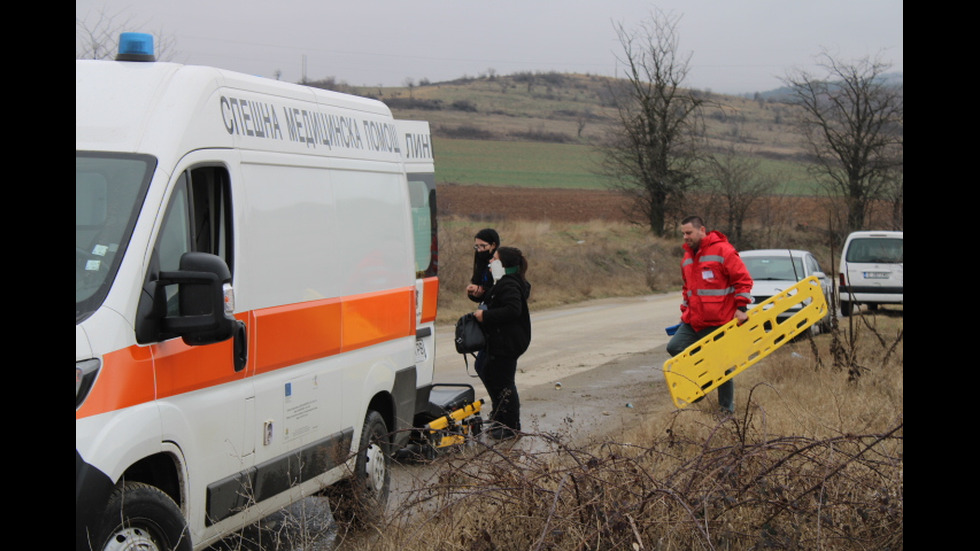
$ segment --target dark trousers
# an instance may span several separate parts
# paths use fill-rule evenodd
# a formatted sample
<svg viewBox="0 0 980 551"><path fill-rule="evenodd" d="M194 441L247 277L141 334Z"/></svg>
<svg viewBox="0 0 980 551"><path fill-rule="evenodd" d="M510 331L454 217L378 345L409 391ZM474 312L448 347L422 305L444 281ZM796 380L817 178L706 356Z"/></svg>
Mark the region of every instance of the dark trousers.
<svg viewBox="0 0 980 551"><path fill-rule="evenodd" d="M670 340L667 345L667 351L672 357L681 353L692 344L707 336L720 327L709 327L696 332L689 324L682 323ZM730 380L718 386L718 401L721 408L730 412L734 412L734 382Z"/></svg>
<svg viewBox="0 0 980 551"><path fill-rule="evenodd" d="M517 359L503 358L491 355L486 351L479 353L474 365L476 371L484 385L491 399L492 407L490 418L491 422L495 421L515 430L521 430L520 417L520 403L515 381L516 373Z"/></svg>

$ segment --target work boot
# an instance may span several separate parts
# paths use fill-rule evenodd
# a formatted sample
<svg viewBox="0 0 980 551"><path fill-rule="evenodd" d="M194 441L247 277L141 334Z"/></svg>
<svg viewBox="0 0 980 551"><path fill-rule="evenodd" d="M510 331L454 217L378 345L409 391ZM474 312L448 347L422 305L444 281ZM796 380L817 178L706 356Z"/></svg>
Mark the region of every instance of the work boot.
<svg viewBox="0 0 980 551"><path fill-rule="evenodd" d="M519 436L519 429L515 429L502 424L494 424L494 426L488 431L491 438L495 440L502 440L514 438Z"/></svg>

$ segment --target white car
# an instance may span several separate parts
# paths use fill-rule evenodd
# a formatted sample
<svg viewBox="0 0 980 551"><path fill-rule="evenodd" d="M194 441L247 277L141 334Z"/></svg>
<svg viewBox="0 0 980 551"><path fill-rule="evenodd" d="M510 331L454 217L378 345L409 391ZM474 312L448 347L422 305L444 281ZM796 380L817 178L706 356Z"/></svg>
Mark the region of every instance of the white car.
<svg viewBox="0 0 980 551"><path fill-rule="evenodd" d="M880 304L904 304L903 284L904 278L904 262L903 231L860 231L851 233L844 242L839 269L839 295L841 311L844 316L848 316L860 304L865 304L868 309L875 309Z"/></svg>
<svg viewBox="0 0 980 551"><path fill-rule="evenodd" d="M816 276L820 281L828 306L833 290L833 281L822 269L813 254L804 250L782 249L743 250L739 254L750 273L754 283L751 293L755 304L760 303L794 285L807 277ZM813 333L829 330L830 318L828 309L828 315L818 323L811 326ZM788 311L783 317L790 317L797 308Z"/></svg>

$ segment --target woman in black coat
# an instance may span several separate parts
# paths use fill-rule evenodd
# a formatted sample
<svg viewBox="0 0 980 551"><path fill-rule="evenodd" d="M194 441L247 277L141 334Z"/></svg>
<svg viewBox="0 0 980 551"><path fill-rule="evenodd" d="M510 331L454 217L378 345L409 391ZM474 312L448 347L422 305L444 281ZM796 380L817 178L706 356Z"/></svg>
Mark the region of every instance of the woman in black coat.
<svg viewBox="0 0 980 551"><path fill-rule="evenodd" d="M487 336L486 362L478 372L492 401L492 408L490 419L493 424L490 433L493 438L511 438L520 430L520 404L515 381L517 360L528 348L531 337L531 327L527 301L531 287L526 278L527 262L520 250L512 247L499 247L490 264L494 282L484 301L485 310L477 310L474 315L481 323Z"/></svg>
<svg viewBox="0 0 980 551"><path fill-rule="evenodd" d="M482 304L494 282L489 265L500 244L499 234L493 228L483 228L474 236L474 253L473 270L470 283L466 288L467 297L472 301L481 304L481 309L486 307ZM487 357L485 351L480 351L476 357L474 367L478 375L483 370Z"/></svg>
<svg viewBox="0 0 980 551"><path fill-rule="evenodd" d="M467 297L474 302L482 302L486 292L493 284L493 280L489 270L489 264L501 242L498 234L493 228L483 228L474 237L474 255L473 270L469 285L466 288Z"/></svg>

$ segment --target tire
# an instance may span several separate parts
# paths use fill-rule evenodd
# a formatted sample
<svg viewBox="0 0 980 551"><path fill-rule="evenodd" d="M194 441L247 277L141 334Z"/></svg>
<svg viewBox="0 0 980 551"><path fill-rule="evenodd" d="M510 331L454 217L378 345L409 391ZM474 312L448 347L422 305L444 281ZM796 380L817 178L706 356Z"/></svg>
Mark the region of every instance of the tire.
<svg viewBox="0 0 980 551"><path fill-rule="evenodd" d="M830 332L832 328L832 321L829 312L825 317L818 322L811 326L811 334L815 336L819 334L825 334Z"/></svg>
<svg viewBox="0 0 980 551"><path fill-rule="evenodd" d="M376 523L382 518L387 504L390 487L390 471L391 467L389 433L383 418L378 412L369 411L362 430L357 452L354 472L351 478L336 485L330 490L332 513L337 521L361 527Z"/></svg>
<svg viewBox="0 0 980 551"><path fill-rule="evenodd" d="M842 301L841 300L840 305L841 314L846 317L851 315L854 305L852 302Z"/></svg>
<svg viewBox="0 0 980 551"><path fill-rule="evenodd" d="M163 491L147 484L132 482L127 482L116 488L110 497L98 531L92 541L93 549L108 551L154 550L159 551L188 551L192 549L191 540L186 521L176 503Z"/></svg>

